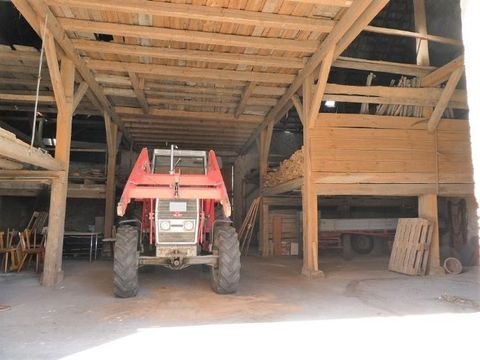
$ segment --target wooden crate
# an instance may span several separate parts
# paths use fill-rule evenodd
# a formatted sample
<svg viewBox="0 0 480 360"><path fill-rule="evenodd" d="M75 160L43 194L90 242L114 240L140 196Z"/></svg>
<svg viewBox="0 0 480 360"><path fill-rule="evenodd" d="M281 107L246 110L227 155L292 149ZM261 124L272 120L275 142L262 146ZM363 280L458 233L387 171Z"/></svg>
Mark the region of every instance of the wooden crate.
<svg viewBox="0 0 480 360"><path fill-rule="evenodd" d="M433 226L428 220L420 218L413 218L405 219L399 219L388 268L391 271L397 272L409 275L425 275L427 268L429 252L433 230Z"/></svg>

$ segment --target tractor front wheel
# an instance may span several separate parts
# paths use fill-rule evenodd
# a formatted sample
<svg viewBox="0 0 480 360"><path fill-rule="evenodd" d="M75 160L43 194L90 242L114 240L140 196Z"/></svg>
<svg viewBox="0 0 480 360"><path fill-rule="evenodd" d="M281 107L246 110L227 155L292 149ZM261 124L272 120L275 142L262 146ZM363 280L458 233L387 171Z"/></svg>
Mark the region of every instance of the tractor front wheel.
<svg viewBox="0 0 480 360"><path fill-rule="evenodd" d="M235 228L228 226L218 226L215 231L214 249L218 254L218 266L212 266L212 288L216 293L223 294L230 294L236 292L240 281L240 253L237 234Z"/></svg>
<svg viewBox="0 0 480 360"><path fill-rule="evenodd" d="M138 289L138 276L137 269L138 255L137 251L138 231L135 227L128 225L124 225L119 227L116 235L116 239L114 251L114 294L118 297L123 298L127 298L136 296Z"/></svg>

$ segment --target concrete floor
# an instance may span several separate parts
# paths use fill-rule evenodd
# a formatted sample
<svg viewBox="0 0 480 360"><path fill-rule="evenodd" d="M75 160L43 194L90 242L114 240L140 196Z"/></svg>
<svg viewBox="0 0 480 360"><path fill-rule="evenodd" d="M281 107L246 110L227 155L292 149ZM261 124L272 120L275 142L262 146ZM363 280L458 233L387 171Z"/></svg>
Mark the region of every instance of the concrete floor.
<svg viewBox="0 0 480 360"><path fill-rule="evenodd" d="M189 351L198 358L223 358L224 353L201 352L201 357L197 349L208 348L210 343L227 336L223 344L233 342L236 356L251 354L249 344L257 344L268 357L278 352L281 358L293 349L292 357L307 350L309 354L321 344L322 351L340 347L340 354L358 349L378 348L377 343L385 344L403 334L401 329L406 328L410 343L425 348L425 343L411 338L413 331L421 331L418 336L435 334L435 340L461 341L474 346L476 340L468 341L468 327L480 325L480 271L478 267L469 268L464 274L426 277L410 277L386 271L387 259L383 257L367 257L346 261L338 257L320 259L327 278L306 279L300 275L301 262L295 258L266 259L250 257L243 260L241 285L238 294L226 296L215 295L209 288L209 274L195 267L178 272L157 268L154 273L140 275L140 291L135 299L117 299L112 296L112 263L108 261L87 262L78 260L64 261L65 281L55 289L39 287L37 275L31 272L0 275L0 303L12 308L0 312L0 359L83 359L110 358L117 352L116 358L131 358L130 352L162 347L169 349L166 355L184 359ZM402 346L390 355L400 354ZM439 356L449 354L442 349ZM471 351L464 346L462 351Z"/></svg>

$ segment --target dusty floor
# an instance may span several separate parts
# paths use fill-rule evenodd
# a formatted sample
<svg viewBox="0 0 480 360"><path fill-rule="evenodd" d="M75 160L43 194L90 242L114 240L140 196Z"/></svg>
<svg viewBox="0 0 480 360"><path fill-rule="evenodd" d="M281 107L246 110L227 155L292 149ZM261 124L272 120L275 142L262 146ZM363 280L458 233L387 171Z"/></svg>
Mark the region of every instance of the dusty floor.
<svg viewBox="0 0 480 360"><path fill-rule="evenodd" d="M173 345L165 336L165 329L181 338L194 326L196 330L193 336L202 348L219 336L218 331L227 334L240 330L240 339L236 338L240 352L246 344L246 332L267 340L280 353L311 325L318 334L310 345L316 346L315 341L323 342L326 336L332 336L334 327L342 325L333 341L352 335L355 328L365 329L365 319L369 319L368 326L373 326L373 331L394 325L393 319L420 319L421 328L431 326L446 336L463 333L472 324L480 325L480 268L470 268L463 274L454 276L410 277L386 271L387 259L379 257L358 258L348 262L338 257L323 259L323 269L327 274L326 278L307 279L299 275L301 264L296 258L268 259L250 257L243 260L241 288L236 295L218 296L209 289L209 274L196 267L179 272L158 268L152 273L140 275L141 286L138 296L132 299L117 299L112 296L112 262L100 261L89 264L83 261L64 261L65 279L59 288L51 289L40 287L35 273L0 274L0 304L10 305L10 310L0 311L0 359L49 359L68 358L95 359L105 352L110 359L112 349L135 349L135 342L140 338L154 344ZM173 356L181 359L192 343L189 339L174 350ZM272 338L274 330L263 328L269 324L277 324L275 330L282 334ZM227 324L246 324L256 325L229 328ZM118 358L129 358L122 350ZM449 316L447 321L434 316ZM409 322L403 325L417 327ZM282 345L283 337L287 343Z"/></svg>

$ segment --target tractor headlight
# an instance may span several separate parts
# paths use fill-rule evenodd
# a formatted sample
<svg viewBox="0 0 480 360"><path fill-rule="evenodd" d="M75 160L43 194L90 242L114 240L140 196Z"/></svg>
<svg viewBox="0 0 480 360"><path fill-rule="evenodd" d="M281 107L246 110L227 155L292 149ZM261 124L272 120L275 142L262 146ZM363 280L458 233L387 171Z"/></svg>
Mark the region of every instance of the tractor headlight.
<svg viewBox="0 0 480 360"><path fill-rule="evenodd" d="M161 221L160 224L160 229L164 231L168 231L170 228L170 222L168 221Z"/></svg>
<svg viewBox="0 0 480 360"><path fill-rule="evenodd" d="M194 228L194 222L192 221L185 221L184 224L184 229L188 231L192 231Z"/></svg>

